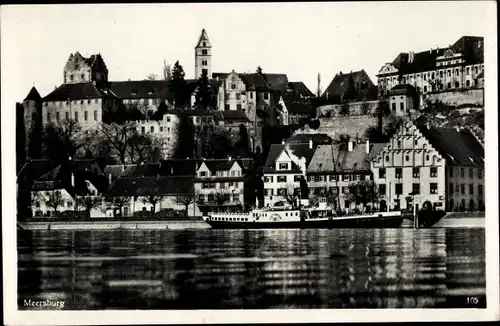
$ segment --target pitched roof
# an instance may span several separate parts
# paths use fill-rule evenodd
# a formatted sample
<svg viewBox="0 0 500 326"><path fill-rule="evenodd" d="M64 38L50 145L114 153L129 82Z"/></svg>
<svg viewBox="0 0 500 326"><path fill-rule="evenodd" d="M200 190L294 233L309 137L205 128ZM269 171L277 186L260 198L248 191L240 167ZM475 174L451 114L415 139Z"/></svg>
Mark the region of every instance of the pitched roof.
<svg viewBox="0 0 500 326"><path fill-rule="evenodd" d="M96 87L97 86L90 82L86 82L82 83L63 84L43 98L43 102L54 101L81 100L86 99L102 98L104 97L111 98L115 98L114 94L110 92L106 89L100 89Z"/></svg>
<svg viewBox="0 0 500 326"><path fill-rule="evenodd" d="M363 98L370 99L374 96L376 97L376 92L374 93L375 86L369 77L363 69L362 70L349 73L344 73L336 74L329 85L325 90L322 95L323 98L335 99L344 96L353 96L357 99L361 99ZM348 94L350 88L354 90L355 94ZM359 83L359 89L357 86Z"/></svg>
<svg viewBox="0 0 500 326"><path fill-rule="evenodd" d="M422 125L416 125L422 134L439 153L445 158L448 165L459 166L484 166L484 148L481 144L468 129L444 128L432 127L428 128Z"/></svg>
<svg viewBox="0 0 500 326"><path fill-rule="evenodd" d="M450 47L447 47L435 49L431 49L413 54L413 61L409 63L409 53L401 53L393 60L392 64L403 74L409 74L432 70L436 70L436 61L437 57L443 56L446 51L450 49L457 53L462 53L464 61L467 65L480 63L484 62L484 39L481 37L467 36L463 36Z"/></svg>
<svg viewBox="0 0 500 326"><path fill-rule="evenodd" d="M314 142L312 143L317 145L324 144L329 144L332 139L328 136L329 135L316 133L317 134L301 134L293 135L287 139L286 139L285 143L288 144L299 143L303 143L301 144L307 143L311 140Z"/></svg>
<svg viewBox="0 0 500 326"><path fill-rule="evenodd" d="M204 163L210 171L225 171L230 170L236 161L232 159L231 160L227 159L207 159L200 163L200 166Z"/></svg>
<svg viewBox="0 0 500 326"><path fill-rule="evenodd" d="M164 176L162 177L123 177L115 180L111 186L106 196L110 197L119 196L129 197L136 196L162 196L185 195L193 193L193 176Z"/></svg>
<svg viewBox="0 0 500 326"><path fill-rule="evenodd" d="M43 175L47 173L51 170L55 168L55 164L51 161L47 159L30 159L23 167L18 174L18 178L28 177L33 180L35 180L39 178Z"/></svg>
<svg viewBox="0 0 500 326"><path fill-rule="evenodd" d="M35 87L36 86L33 86L26 97L23 101L41 101L42 99L39 93Z"/></svg>
<svg viewBox="0 0 500 326"><path fill-rule="evenodd" d="M224 121L239 122L248 122L250 121L246 113L242 111L234 110L227 110L225 111L212 111L213 116L216 121L221 121L226 120Z"/></svg>
<svg viewBox="0 0 500 326"><path fill-rule="evenodd" d="M288 78L286 74L277 74L271 73L269 74L264 72L264 74L267 78L267 82L257 73L235 73L240 77L247 87L250 87L249 90L251 89L259 91L264 91L275 90L281 92L285 92L288 82ZM231 73L222 73L213 73L212 76L215 79L225 79Z"/></svg>
<svg viewBox="0 0 500 326"><path fill-rule="evenodd" d="M110 82L109 85L110 88L118 97L127 99L140 98L166 98L169 94L169 81L161 80L143 80L139 81L118 81Z"/></svg>
<svg viewBox="0 0 500 326"><path fill-rule="evenodd" d="M288 82L288 78L286 74L272 73L267 73L263 72L267 77L267 83L275 90L277 90L281 92L285 92Z"/></svg>
<svg viewBox="0 0 500 326"><path fill-rule="evenodd" d="M197 164L201 163L201 159L171 159L167 160L160 160L160 167L161 175L165 176L172 175L196 175Z"/></svg>
<svg viewBox="0 0 500 326"><path fill-rule="evenodd" d="M202 29L202 31L200 35L199 40L197 43L196 47L201 47L203 41L210 42L208 36L205 29ZM209 43L208 46L204 46L207 47L211 47Z"/></svg>
<svg viewBox="0 0 500 326"><path fill-rule="evenodd" d="M283 150L290 154L298 157L299 158L305 158L306 168L312 158L314 154L315 148L318 146L314 144L311 149L309 143L295 143L293 144L271 144L269 151L264 168L264 172L275 172L275 165L276 161ZM300 168L294 163L293 165L294 171L300 172Z"/></svg>
<svg viewBox="0 0 500 326"><path fill-rule="evenodd" d="M370 163L369 159L375 156L382 149L384 144L369 144L370 150L368 154L366 152L366 143L353 143L353 150L348 152L348 145L346 144L322 145L318 146L310 163L307 169L307 173L334 172L340 173L345 172L357 172L355 171L365 172L370 171Z"/></svg>
<svg viewBox="0 0 500 326"><path fill-rule="evenodd" d="M301 95L305 97L313 97L316 95L315 94L311 92L303 82L290 82L287 84L287 88L299 95Z"/></svg>
<svg viewBox="0 0 500 326"><path fill-rule="evenodd" d="M418 94L414 86L410 84L399 84L390 89L390 95L407 95L414 96L418 95Z"/></svg>
<svg viewBox="0 0 500 326"><path fill-rule="evenodd" d="M289 113L296 114L314 114L315 110L310 101L306 99L300 97L300 95L287 93L282 96L287 110Z"/></svg>
<svg viewBox="0 0 500 326"><path fill-rule="evenodd" d="M246 86L247 90L251 90L261 92L269 92L272 90L271 86L267 83L261 75L257 73L252 73L248 74L238 74L238 75L242 80Z"/></svg>

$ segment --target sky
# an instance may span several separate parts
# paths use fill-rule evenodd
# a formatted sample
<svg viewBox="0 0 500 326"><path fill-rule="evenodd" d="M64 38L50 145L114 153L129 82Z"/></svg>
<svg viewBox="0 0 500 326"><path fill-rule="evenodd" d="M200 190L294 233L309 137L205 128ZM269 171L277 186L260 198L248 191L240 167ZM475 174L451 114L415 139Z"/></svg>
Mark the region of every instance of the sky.
<svg viewBox="0 0 500 326"><path fill-rule="evenodd" d="M212 46L212 72L254 72L259 64L267 73L286 73L290 81L303 81L311 91L316 92L318 72L321 76L321 86L324 91L336 73L354 71L364 69L376 84L376 73L384 63L392 61L400 52L419 51L448 46L464 35L483 36L491 32L491 21L485 18L488 12L495 9L493 2L417 2L280 3L194 4L177 4L75 5L1 6L1 42L2 70L10 73L7 82L10 90L8 96L21 102L34 84L43 97L63 82L63 68L70 54L78 51L85 57L98 53L102 54L109 71L109 81L140 80L151 74L161 75L164 60L172 64L178 59L186 72L186 79L194 76L194 48L203 28L207 30Z"/></svg>

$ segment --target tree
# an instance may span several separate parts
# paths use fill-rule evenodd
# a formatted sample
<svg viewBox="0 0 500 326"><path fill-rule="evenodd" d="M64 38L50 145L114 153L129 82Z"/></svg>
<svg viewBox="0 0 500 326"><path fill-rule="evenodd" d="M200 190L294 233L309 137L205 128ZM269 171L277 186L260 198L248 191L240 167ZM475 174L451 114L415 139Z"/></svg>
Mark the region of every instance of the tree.
<svg viewBox="0 0 500 326"><path fill-rule="evenodd" d="M102 202L102 198L101 196L91 195L85 195L81 196L77 196L76 201L78 205L84 207L86 214L87 218L91 218L91 210L100 206Z"/></svg>
<svg viewBox="0 0 500 326"><path fill-rule="evenodd" d="M57 213L57 208L63 205L64 201L64 199L62 196L61 192L58 190L54 190L50 192L49 193L45 202L47 206L51 207L54 211L54 215L58 214Z"/></svg>
<svg viewBox="0 0 500 326"><path fill-rule="evenodd" d="M130 144L130 140L135 136L136 132L136 123L131 122L124 124L118 124L114 123L110 124L100 124L100 133L102 137L101 144L102 146L104 141L109 147L117 153L119 160L119 164L126 164L127 160L127 154L129 151Z"/></svg>
<svg viewBox="0 0 500 326"><path fill-rule="evenodd" d="M147 196L142 196L141 199L144 204L150 204L152 205L150 213L150 218L156 211L156 204L160 202L163 198L163 196L159 195L151 195Z"/></svg>
<svg viewBox="0 0 500 326"><path fill-rule="evenodd" d="M190 158L194 156L194 147L195 149L194 135L195 131L194 130L193 124L190 118L187 114L181 114L179 117L179 122L176 129L177 133L177 138L173 152L173 158L180 159Z"/></svg>
<svg viewBox="0 0 500 326"><path fill-rule="evenodd" d="M260 65L257 68L256 73L260 75L266 82L267 84L268 80L267 76L264 72L263 74L263 71Z"/></svg>
<svg viewBox="0 0 500 326"><path fill-rule="evenodd" d="M355 82L354 81L352 72L351 72L348 77L348 81L347 79L348 84L347 89L344 95L343 99L345 102L354 100L356 99L357 91L354 85Z"/></svg>
<svg viewBox="0 0 500 326"><path fill-rule="evenodd" d="M155 80L157 79L157 75L155 74L151 74L147 76L146 79L147 80Z"/></svg>
<svg viewBox="0 0 500 326"><path fill-rule="evenodd" d="M188 215L188 213L189 205L194 202L195 198L195 194L185 194L187 195L177 196L175 198L175 203L179 205L183 205L185 208L185 217L189 216Z"/></svg>
<svg viewBox="0 0 500 326"><path fill-rule="evenodd" d="M235 152L236 156L246 157L249 155L250 151L249 135L246 127L244 124L240 124L239 129L239 138L236 144Z"/></svg>
<svg viewBox="0 0 500 326"><path fill-rule="evenodd" d="M175 108L183 108L187 101L185 94L186 84L185 79L185 73L182 66L177 60L172 69L171 84L171 89L173 93L173 97L175 104Z"/></svg>
<svg viewBox="0 0 500 326"><path fill-rule="evenodd" d="M128 140L128 154L132 163L136 164L153 162L157 162L161 157L160 141L155 137L151 135L147 134L139 134L136 130Z"/></svg>
<svg viewBox="0 0 500 326"><path fill-rule="evenodd" d="M194 107L198 109L209 110L212 106L212 94L211 87L209 83L207 71L203 69L203 72L198 81L197 87L195 95L195 100Z"/></svg>
<svg viewBox="0 0 500 326"><path fill-rule="evenodd" d="M319 72L317 75L317 87L316 96L319 98L321 95L322 90L321 87L321 76Z"/></svg>
<svg viewBox="0 0 500 326"><path fill-rule="evenodd" d="M113 217L116 217L116 208L118 208L120 217L121 216L123 216L123 208L126 204L130 202L130 198L128 197L120 196L117 196L113 197L107 197L106 199L107 203L111 204L113 207Z"/></svg>
<svg viewBox="0 0 500 326"><path fill-rule="evenodd" d="M46 157L57 163L61 163L65 161L70 157L75 157L79 149L83 147L84 143L81 133L81 126L74 120L62 120L59 125L49 124L44 128L44 132L42 136L44 146L43 149Z"/></svg>
<svg viewBox="0 0 500 326"><path fill-rule="evenodd" d="M163 80L171 80L172 78L172 69L171 65L166 63L166 60L164 60L163 67Z"/></svg>
<svg viewBox="0 0 500 326"><path fill-rule="evenodd" d="M217 128L212 131L208 133L208 129L206 125L203 131L209 135L207 135L207 139L205 144L202 143L202 157L218 159L223 159L228 157L234 152L234 148L229 131L223 128Z"/></svg>
<svg viewBox="0 0 500 326"><path fill-rule="evenodd" d="M350 114L350 106L348 102L343 102L340 107L339 114L343 116L349 116Z"/></svg>
<svg viewBox="0 0 500 326"><path fill-rule="evenodd" d="M312 129L317 130L320 126L320 121L319 119L315 119L310 121L309 126Z"/></svg>
<svg viewBox="0 0 500 326"><path fill-rule="evenodd" d="M355 202L357 208L357 206L362 203L365 208L368 203L373 203L378 201L378 194L375 183L371 181L362 180L357 182L352 182L348 185L349 193L344 196L350 201Z"/></svg>
<svg viewBox="0 0 500 326"><path fill-rule="evenodd" d="M297 202L300 200L301 196L301 188L296 188L294 184L287 184L287 185L282 195L283 199L285 199L287 203L293 207L297 207Z"/></svg>

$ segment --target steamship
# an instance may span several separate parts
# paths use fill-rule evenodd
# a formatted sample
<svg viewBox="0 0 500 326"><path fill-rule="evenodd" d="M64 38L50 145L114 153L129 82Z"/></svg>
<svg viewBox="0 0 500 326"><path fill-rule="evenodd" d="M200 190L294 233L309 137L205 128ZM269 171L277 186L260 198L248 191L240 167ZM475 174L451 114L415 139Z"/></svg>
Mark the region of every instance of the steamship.
<svg viewBox="0 0 500 326"><path fill-rule="evenodd" d="M209 213L202 218L213 228L226 229L263 229L286 228L399 228L403 222L404 216L401 211L395 211L377 212L354 214L338 214L332 208L326 207L326 201L314 207L284 208L269 208L255 209L248 212L230 213Z"/></svg>

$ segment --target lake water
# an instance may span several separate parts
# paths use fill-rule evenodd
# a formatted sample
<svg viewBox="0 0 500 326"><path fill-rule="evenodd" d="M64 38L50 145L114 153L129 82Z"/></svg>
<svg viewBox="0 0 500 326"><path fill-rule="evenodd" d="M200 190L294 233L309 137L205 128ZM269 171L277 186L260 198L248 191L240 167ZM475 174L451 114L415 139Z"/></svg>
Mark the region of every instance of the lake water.
<svg viewBox="0 0 500 326"><path fill-rule="evenodd" d="M25 300L41 300L64 301L64 310L99 309L233 309L298 308L472 308L485 307L485 229L382 229L296 230L225 230L204 229L179 231L166 230L144 231L39 231L18 233L18 303L20 309L61 309L26 307Z"/></svg>

